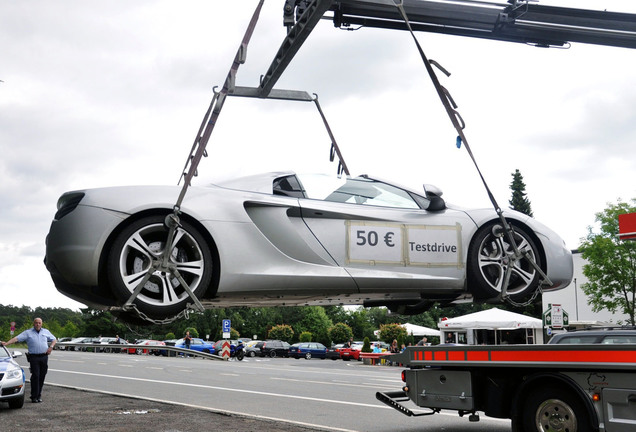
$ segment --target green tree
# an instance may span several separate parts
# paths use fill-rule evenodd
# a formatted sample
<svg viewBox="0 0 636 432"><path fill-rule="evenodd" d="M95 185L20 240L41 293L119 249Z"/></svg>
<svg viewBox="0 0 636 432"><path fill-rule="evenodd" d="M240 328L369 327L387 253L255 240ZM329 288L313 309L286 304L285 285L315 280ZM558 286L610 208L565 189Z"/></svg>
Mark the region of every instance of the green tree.
<svg viewBox="0 0 636 432"><path fill-rule="evenodd" d="M404 339L406 338L407 332L405 328L399 324L395 323L390 324L384 324L380 326L379 333L380 339L390 344L391 344L393 340Z"/></svg>
<svg viewBox="0 0 636 432"><path fill-rule="evenodd" d="M312 340L312 333L307 331L303 331L299 336L299 341L302 342L311 342Z"/></svg>
<svg viewBox="0 0 636 432"><path fill-rule="evenodd" d="M583 267L583 273L589 281L580 287L587 296L593 311L607 310L613 313L619 312L628 315L631 326L635 324L636 278L636 242L622 241L618 239L618 214L636 213L636 199L631 199L631 205L619 199L616 204L608 203L608 207L603 211L595 214L595 220L598 224L599 232L594 232L593 227L588 227L588 234L579 248L583 258L588 261Z"/></svg>
<svg viewBox="0 0 636 432"><path fill-rule="evenodd" d="M531 208L531 204L528 198L527 198L525 190L526 186L523 180L523 177L517 168L512 175L513 179L510 185L510 189L512 190L512 196L509 202L510 208L525 214L532 217L533 213Z"/></svg>
<svg viewBox="0 0 636 432"><path fill-rule="evenodd" d="M365 337L363 343L363 345L361 349L361 352L367 353L372 352L372 350L370 346L370 339L367 337Z"/></svg>
<svg viewBox="0 0 636 432"><path fill-rule="evenodd" d="M336 343L343 343L353 337L353 333L351 327L344 323L336 323L335 325L329 328L328 333L329 331L329 336L332 341Z"/></svg>
<svg viewBox="0 0 636 432"><path fill-rule="evenodd" d="M291 326L285 324L281 324L271 328L268 334L268 338L272 339L276 339L289 342L291 341L294 335L294 331Z"/></svg>
<svg viewBox="0 0 636 432"><path fill-rule="evenodd" d="M311 332L314 340L328 346L332 345L328 334L328 330L333 324L325 312L324 308L317 306L307 306L309 307L288 308L287 322L292 323L296 334L301 334L304 332Z"/></svg>

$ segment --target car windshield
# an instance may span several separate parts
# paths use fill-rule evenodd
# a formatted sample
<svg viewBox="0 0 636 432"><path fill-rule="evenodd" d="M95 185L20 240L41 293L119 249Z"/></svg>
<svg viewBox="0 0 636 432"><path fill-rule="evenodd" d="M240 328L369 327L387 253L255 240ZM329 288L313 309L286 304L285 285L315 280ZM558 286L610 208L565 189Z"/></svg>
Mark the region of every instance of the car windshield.
<svg viewBox="0 0 636 432"><path fill-rule="evenodd" d="M409 193L397 187L378 181L364 177L347 178L324 175L297 175L304 189L307 198L327 201L365 205L417 209L421 208Z"/></svg>
<svg viewBox="0 0 636 432"><path fill-rule="evenodd" d="M4 359L11 358L11 356L7 349L3 346L0 346L0 359Z"/></svg>

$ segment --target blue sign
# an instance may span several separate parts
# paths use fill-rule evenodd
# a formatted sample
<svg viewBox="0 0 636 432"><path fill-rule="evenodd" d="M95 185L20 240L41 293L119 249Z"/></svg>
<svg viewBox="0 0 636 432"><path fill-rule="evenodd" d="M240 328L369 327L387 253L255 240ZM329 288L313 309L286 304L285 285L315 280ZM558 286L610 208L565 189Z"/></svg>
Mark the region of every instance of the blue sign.
<svg viewBox="0 0 636 432"><path fill-rule="evenodd" d="M224 319L222 322L222 332L227 333L229 333L231 328L231 320L227 319Z"/></svg>

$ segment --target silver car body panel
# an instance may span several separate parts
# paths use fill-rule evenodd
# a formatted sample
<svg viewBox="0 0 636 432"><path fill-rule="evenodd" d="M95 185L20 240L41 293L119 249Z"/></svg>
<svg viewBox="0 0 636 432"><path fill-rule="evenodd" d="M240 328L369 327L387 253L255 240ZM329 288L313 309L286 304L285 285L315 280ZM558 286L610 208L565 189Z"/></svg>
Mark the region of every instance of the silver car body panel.
<svg viewBox="0 0 636 432"><path fill-rule="evenodd" d="M295 173L289 171L252 176L218 185L190 188L180 208L183 214L199 223L213 241L220 259L217 293L201 300L210 305L327 304L357 304L370 299L421 299L423 294L459 296L466 292L466 261L471 238L484 223L498 219L494 210L465 210L448 205L445 210L429 212L420 208L381 207L272 194L272 181ZM81 287L94 288L99 285L107 246L127 219L143 213L171 212L181 189L177 186L133 186L83 190L84 197L73 211L52 223L47 240L46 262L61 292L89 304L78 292ZM509 210L507 217L518 220L532 229L541 242L549 264L548 275L554 283L553 288L562 288L571 281L572 263L570 254L556 234L527 216Z"/></svg>

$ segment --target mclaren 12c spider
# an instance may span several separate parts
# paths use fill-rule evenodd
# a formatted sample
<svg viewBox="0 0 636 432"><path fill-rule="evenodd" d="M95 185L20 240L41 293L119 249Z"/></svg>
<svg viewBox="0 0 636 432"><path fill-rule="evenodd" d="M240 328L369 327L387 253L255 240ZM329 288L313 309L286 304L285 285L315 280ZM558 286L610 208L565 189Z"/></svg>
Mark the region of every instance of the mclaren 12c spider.
<svg viewBox="0 0 636 432"><path fill-rule="evenodd" d="M166 221L182 188L175 186L144 186L103 188L66 192L60 197L47 240L45 263L59 292L94 308L122 307L136 291L135 308L154 319L164 319L181 312L191 300L187 287L205 307L300 305L346 305L385 306L400 313L419 313L434 304L461 301L496 301L504 291L511 300L526 300L539 288L545 291L564 288L571 282L573 267L571 254L557 234L526 215L510 210L502 212L513 232L504 232L499 215L492 209L467 210L444 203L440 189L427 185L419 192L364 175L357 177L314 175L301 176L292 172L273 172L202 187L190 187L179 209L179 224L169 242Z"/></svg>

